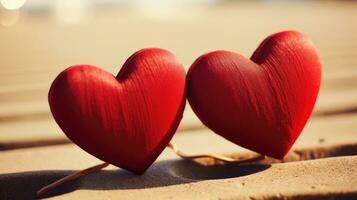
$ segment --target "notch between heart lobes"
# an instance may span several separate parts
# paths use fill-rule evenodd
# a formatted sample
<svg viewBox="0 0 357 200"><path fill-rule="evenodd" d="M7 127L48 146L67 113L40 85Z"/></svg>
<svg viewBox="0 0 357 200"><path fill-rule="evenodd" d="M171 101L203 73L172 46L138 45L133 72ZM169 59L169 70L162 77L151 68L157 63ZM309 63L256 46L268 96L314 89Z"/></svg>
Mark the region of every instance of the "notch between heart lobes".
<svg viewBox="0 0 357 200"><path fill-rule="evenodd" d="M176 131L182 116L185 105L185 72L172 53L162 49L152 48L141 50L134 54L126 61L117 77L97 67L88 65L80 65L69 67L57 76L49 91L49 102L52 113L56 121L66 135L81 148L102 160L136 173L143 173L155 160L167 145Z"/></svg>
<svg viewBox="0 0 357 200"><path fill-rule="evenodd" d="M51 111L56 121L66 135L82 149L102 160L122 168L138 173L143 173L152 164L167 145L173 136L181 120L185 106L187 79L187 97L192 108L202 122L216 133L238 145L271 157L281 159L286 155L302 131L314 107L320 86L321 78L321 67L317 51L312 43L306 36L294 31L286 31L271 35L261 43L250 59L230 51L215 51L200 56L191 66L186 77L184 69L170 52L156 48L140 50L129 57L116 77L100 68L89 65L79 65L70 67L59 74L52 84L48 95Z"/></svg>
<svg viewBox="0 0 357 200"><path fill-rule="evenodd" d="M308 38L302 34L294 31L287 31L274 34L265 39L249 60L240 55L230 51L215 51L200 56L191 66L187 75L187 96L190 104L195 113L205 125L216 133L236 144L265 155L280 159L284 157L292 146L303 129L314 107L320 86L321 78L321 66L316 48Z"/></svg>

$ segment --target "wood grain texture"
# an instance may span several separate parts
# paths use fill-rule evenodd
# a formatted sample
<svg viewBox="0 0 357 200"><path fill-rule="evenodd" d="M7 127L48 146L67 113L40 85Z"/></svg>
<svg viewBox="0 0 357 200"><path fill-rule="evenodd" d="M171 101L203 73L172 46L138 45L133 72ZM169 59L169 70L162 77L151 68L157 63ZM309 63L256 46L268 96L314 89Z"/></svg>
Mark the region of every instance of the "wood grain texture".
<svg viewBox="0 0 357 200"><path fill-rule="evenodd" d="M171 139L181 120L186 101L185 86L185 71L170 52L160 49L143 49L132 55L127 61L116 77L99 68L87 65L69 67L57 76L53 83L49 92L49 102L52 113L56 121L67 136L84 150L104 161L108 162L122 168L138 173L143 173L156 159Z"/></svg>
<svg viewBox="0 0 357 200"><path fill-rule="evenodd" d="M192 108L204 124L218 134L239 145L265 155L280 159L284 157L302 131L313 109L320 86L321 76L321 67L318 54L311 41L300 33L292 31L275 33L263 41L249 60L235 53L226 51L216 51L202 55L191 66L187 75L188 99Z"/></svg>
<svg viewBox="0 0 357 200"><path fill-rule="evenodd" d="M356 199L355 162L355 152L357 116L354 110L357 106L357 58L357 26L356 3L352 1L296 1L280 3L268 1L229 1L229 2L192 7L163 18L152 18L130 9L96 7L91 9L79 24L63 25L49 11L32 13L22 9L20 19L16 25L9 27L0 27L0 145L14 149L0 152L0 199L30 199L39 188L68 174L102 162L74 145L57 145L44 147L20 148L25 144L48 145L66 138L51 116L47 100L48 90L52 81L66 66L78 63L90 63L100 67L113 74L117 73L121 64L135 51L141 48L155 46L167 49L175 53L186 69L202 53L216 49L225 49L249 57L256 47L257 43L270 33L290 29L295 29L307 34L314 42L319 52L323 68L321 91L312 116L287 157L296 161L272 166L267 170L247 175L251 169L260 169L255 166L222 166L203 168L193 163L183 162L169 150L165 150L149 170L143 176L137 176L113 166L101 173L88 176L55 192L53 199L166 199L221 199ZM250 152L215 134L203 126L188 104L174 141L186 153L215 153L241 157ZM325 158L342 155L346 157ZM25 6L30 5L33 1L28 1ZM320 158L311 161L305 159Z"/></svg>

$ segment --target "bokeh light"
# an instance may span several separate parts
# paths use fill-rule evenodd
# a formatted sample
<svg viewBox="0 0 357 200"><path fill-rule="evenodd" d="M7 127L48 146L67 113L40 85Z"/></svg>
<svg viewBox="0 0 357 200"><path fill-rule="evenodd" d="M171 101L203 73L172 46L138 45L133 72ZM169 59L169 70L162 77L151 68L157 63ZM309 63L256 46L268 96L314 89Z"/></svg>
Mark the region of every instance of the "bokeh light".
<svg viewBox="0 0 357 200"><path fill-rule="evenodd" d="M18 9L23 6L26 2L26 0L0 0L0 2L4 8L8 9L9 10L14 10Z"/></svg>

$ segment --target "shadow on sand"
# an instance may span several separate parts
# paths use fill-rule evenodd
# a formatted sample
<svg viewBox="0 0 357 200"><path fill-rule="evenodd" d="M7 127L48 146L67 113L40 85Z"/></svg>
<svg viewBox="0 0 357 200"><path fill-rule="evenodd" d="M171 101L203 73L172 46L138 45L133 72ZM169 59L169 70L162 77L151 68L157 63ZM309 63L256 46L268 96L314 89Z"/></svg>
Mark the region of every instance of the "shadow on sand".
<svg viewBox="0 0 357 200"><path fill-rule="evenodd" d="M160 161L156 163L143 175L137 175L121 169L113 170L104 170L88 175L70 183L68 183L48 193L45 197L55 196L71 192L78 189L101 190L134 189L140 189L182 184L201 181L202 180L231 178L244 176L260 172L269 168L271 166L267 164L221 165L203 166L194 162L182 160L171 160L167 161ZM5 174L0 174L0 199L35 199L37 190L53 182L74 172L74 171L59 170L57 171L35 171L15 173Z"/></svg>

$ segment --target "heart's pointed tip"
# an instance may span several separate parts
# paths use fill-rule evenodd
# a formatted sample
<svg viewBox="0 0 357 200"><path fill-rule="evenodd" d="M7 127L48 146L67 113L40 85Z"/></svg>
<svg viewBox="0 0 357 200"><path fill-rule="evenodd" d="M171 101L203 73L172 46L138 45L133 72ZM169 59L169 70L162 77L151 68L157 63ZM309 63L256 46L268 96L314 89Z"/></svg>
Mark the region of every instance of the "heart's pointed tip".
<svg viewBox="0 0 357 200"><path fill-rule="evenodd" d="M52 84L48 95L51 112L55 120L62 130L74 143L87 152L104 161L137 174L143 174L157 158L164 148L168 142L160 142L171 139L182 117L185 103L185 70L178 62L173 54L165 50L157 48L147 48L140 51L135 62L129 64L125 76L136 84L123 84L110 73L98 67L87 65L77 65L67 68L59 74ZM148 143L153 144L153 151L147 148L143 150L144 155L135 157L133 152L137 152L138 147L134 145L136 140L143 140L148 139ZM142 133L143 137L138 136L132 140L121 140L129 135L137 135ZM130 149L119 153L113 153L113 149L121 150L118 146ZM167 127L175 126L170 132L166 132ZM176 115L180 117L176 121L171 121ZM143 102L150 98L150 105ZM142 122L138 128L138 121ZM141 131L143 126L146 131ZM141 113L151 113L146 115ZM152 76L156 78L147 78Z"/></svg>
<svg viewBox="0 0 357 200"><path fill-rule="evenodd" d="M285 152L284 154L270 155L266 155L268 156L275 159L279 160L283 160L286 156Z"/></svg>
<svg viewBox="0 0 357 200"><path fill-rule="evenodd" d="M148 167L144 169L131 169L133 170L126 169L129 171L135 174L136 175L141 175L145 173L147 171Z"/></svg>
<svg viewBox="0 0 357 200"><path fill-rule="evenodd" d="M289 151L289 149L286 150L285 148L284 150L272 152L264 153L260 153L263 155L279 160L283 160L287 155Z"/></svg>
<svg viewBox="0 0 357 200"><path fill-rule="evenodd" d="M290 147L279 146L273 145L269 145L267 146L266 144L262 143L257 144L254 146L239 142L230 140L232 142L242 147L261 155L265 156L279 160L283 160L287 155L290 149ZM262 147L265 146L265 148L260 148L258 147Z"/></svg>
<svg viewBox="0 0 357 200"><path fill-rule="evenodd" d="M113 165L117 167L128 171L133 173L137 175L141 175L145 173L149 168L152 164L151 162L147 164L134 165L132 166L125 166L114 164Z"/></svg>

